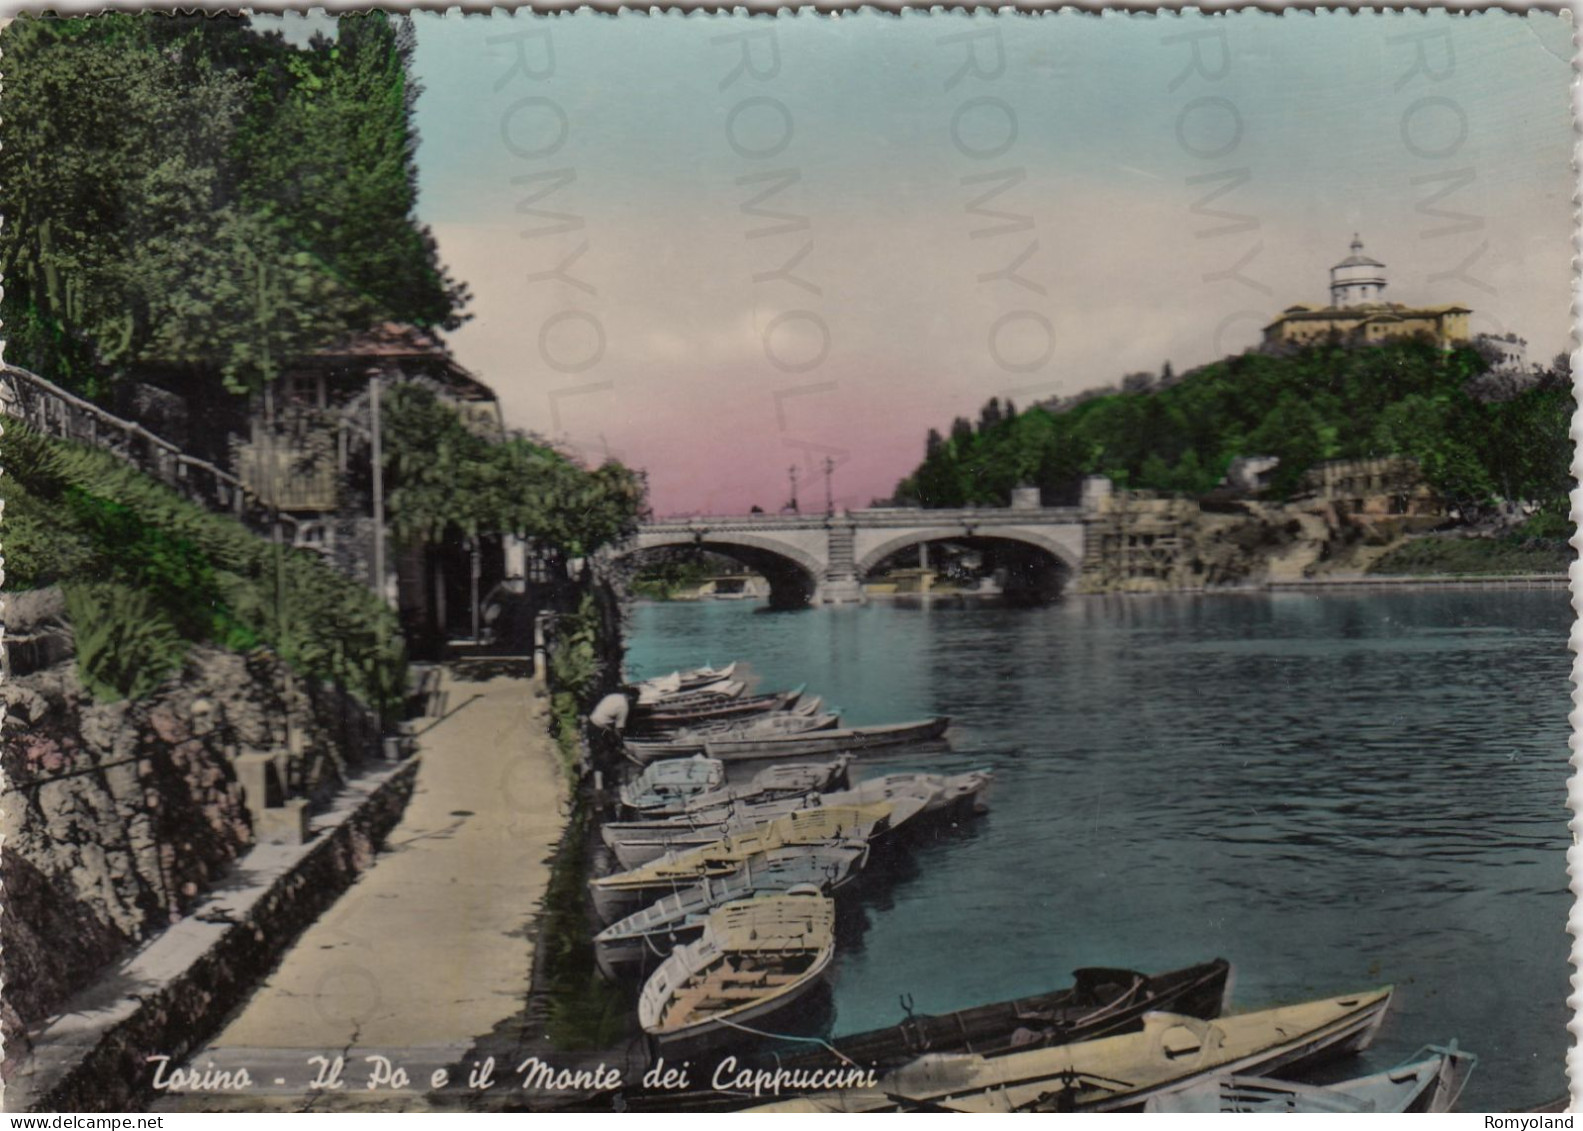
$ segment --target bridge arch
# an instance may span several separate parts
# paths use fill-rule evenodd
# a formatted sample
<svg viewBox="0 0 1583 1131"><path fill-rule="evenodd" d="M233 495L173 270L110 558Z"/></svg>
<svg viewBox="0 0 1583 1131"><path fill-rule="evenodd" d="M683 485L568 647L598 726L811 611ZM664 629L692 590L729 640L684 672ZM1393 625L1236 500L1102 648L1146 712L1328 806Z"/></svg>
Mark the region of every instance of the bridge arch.
<svg viewBox="0 0 1583 1131"><path fill-rule="evenodd" d="M1022 543L1044 551L1061 562L1073 576L1081 569L1082 548L1072 544L1072 540L1038 527L1030 527L954 525L950 526L910 528L903 530L869 548L863 549L856 558L855 567L859 578L864 577L888 557L902 550L924 543L945 541L998 540Z"/></svg>
<svg viewBox="0 0 1583 1131"><path fill-rule="evenodd" d="M712 530L706 531L681 530L664 532L644 531L636 539L615 551L616 558L640 557L647 552L667 549L688 548L712 552L738 561L765 577L770 587L769 601L772 607L787 608L805 605L813 600L826 569L825 562L806 548L786 539L748 531Z"/></svg>
<svg viewBox="0 0 1583 1131"><path fill-rule="evenodd" d="M913 547L942 542L962 544L984 553L992 566L1004 598L1015 603L1041 604L1058 596L1080 571L1082 548L1074 544L1069 531L1064 539L1060 530L1001 523L965 523L873 532L855 556L855 572L860 582L891 557Z"/></svg>

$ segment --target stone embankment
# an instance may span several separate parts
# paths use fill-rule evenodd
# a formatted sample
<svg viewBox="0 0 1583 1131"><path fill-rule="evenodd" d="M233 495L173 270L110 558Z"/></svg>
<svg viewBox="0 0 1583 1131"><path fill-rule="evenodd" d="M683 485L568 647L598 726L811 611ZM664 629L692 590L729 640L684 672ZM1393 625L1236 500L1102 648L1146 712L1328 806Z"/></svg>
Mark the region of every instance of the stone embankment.
<svg viewBox="0 0 1583 1131"><path fill-rule="evenodd" d="M1080 591L1092 593L1173 591L1263 584L1267 581L1301 577L1319 561L1360 540L1333 506L1323 503L1290 506L1247 501L1212 509L1195 500L1131 493L1114 495L1089 527Z"/></svg>
<svg viewBox="0 0 1583 1131"><path fill-rule="evenodd" d="M1442 536L1414 533L1434 525L1436 519L1352 516L1329 500L1309 499L1286 503L1165 497L1135 492L1114 495L1090 524L1079 590L1086 593L1144 593L1256 587L1305 589L1378 584L1550 585L1559 577L1552 554L1530 555L1544 567L1523 566L1517 571L1491 569L1490 574L1415 569L1410 577L1372 571L1382 560L1407 545L1422 546Z"/></svg>

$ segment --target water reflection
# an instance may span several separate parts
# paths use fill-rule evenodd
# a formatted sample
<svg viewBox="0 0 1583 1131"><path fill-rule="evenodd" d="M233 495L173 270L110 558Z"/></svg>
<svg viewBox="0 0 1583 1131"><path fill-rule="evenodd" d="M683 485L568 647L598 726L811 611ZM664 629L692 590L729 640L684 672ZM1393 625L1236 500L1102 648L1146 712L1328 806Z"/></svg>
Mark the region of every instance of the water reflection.
<svg viewBox="0 0 1583 1131"><path fill-rule="evenodd" d="M1559 592L1394 592L1356 595L1256 594L1073 599L1043 609L877 604L760 618L742 603L640 606L633 615L631 663L641 674L743 657L767 686L807 684L857 725L949 713L955 721L950 749L891 755L884 768L996 769L992 814L967 834L916 846L904 872L862 894L866 929L849 933L834 984L838 1031L896 1022L900 996L911 994L919 1012L950 1009L1053 987L1079 965L1126 965L1158 971L1224 955L1237 964L1236 1002L1242 1009L1394 981L1399 997L1369 1063L1384 1067L1425 1042L1457 1039L1483 1058L1463 1101L1468 1110L1525 1107L1564 1093L1566 939L1567 595Z"/></svg>

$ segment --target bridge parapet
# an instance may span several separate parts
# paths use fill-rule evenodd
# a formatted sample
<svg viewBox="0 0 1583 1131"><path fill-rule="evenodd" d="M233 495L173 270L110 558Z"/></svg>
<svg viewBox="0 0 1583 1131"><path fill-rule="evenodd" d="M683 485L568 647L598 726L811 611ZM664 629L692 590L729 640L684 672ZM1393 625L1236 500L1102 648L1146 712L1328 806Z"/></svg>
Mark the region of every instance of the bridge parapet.
<svg viewBox="0 0 1583 1131"><path fill-rule="evenodd" d="M1079 507L1033 509L981 508L861 510L833 514L787 515L752 514L669 517L644 523L640 529L645 532L664 533L722 530L808 530L848 524L861 528L875 527L902 528L949 526L1032 526L1082 522L1086 512Z"/></svg>
<svg viewBox="0 0 1583 1131"><path fill-rule="evenodd" d="M885 527L988 526L1040 526L1082 522L1085 512L1078 507L1029 509L985 508L922 509L907 511L854 512L851 517L858 527Z"/></svg>
<svg viewBox="0 0 1583 1131"><path fill-rule="evenodd" d="M644 523L624 553L693 543L764 562L764 555L791 568L810 583L813 600L822 603L862 601L862 577L889 555L917 543L956 538L993 538L1035 546L1063 563L1073 576L1080 570L1084 554L1086 509L1079 507L1053 508L882 509L806 515L691 516ZM780 592L786 592L791 584L782 576Z"/></svg>

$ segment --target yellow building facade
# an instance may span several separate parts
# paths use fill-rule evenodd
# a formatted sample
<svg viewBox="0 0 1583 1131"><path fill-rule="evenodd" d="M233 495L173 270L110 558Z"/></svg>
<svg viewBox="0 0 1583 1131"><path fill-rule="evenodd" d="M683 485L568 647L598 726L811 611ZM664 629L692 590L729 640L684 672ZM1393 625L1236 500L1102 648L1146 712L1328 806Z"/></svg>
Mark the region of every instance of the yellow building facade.
<svg viewBox="0 0 1583 1131"><path fill-rule="evenodd" d="M1350 255L1330 269L1330 305L1321 307L1305 304L1291 305L1263 329L1266 345L1305 345L1334 335L1356 344L1376 344L1389 340L1425 335L1443 348L1467 342L1471 336L1469 328L1470 308L1456 304L1425 307L1410 307L1386 301L1383 296L1388 284L1385 265L1363 254L1363 244L1355 234Z"/></svg>

